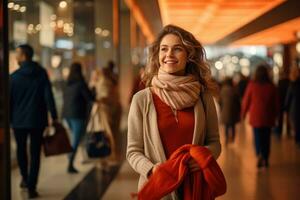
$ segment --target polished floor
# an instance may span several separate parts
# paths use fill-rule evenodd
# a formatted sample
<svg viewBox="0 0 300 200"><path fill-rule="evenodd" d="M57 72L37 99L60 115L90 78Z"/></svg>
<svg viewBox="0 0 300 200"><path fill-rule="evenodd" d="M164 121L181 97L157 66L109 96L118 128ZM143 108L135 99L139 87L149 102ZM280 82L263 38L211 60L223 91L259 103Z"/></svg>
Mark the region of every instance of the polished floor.
<svg viewBox="0 0 300 200"><path fill-rule="evenodd" d="M272 137L270 168L258 170L256 167L256 159L254 151L253 141L251 128L247 125L246 126L238 125L237 130L237 136L235 142L224 146L223 131L221 127L222 152L218 162L223 170L227 181L228 187L227 193L216 200L299 200L298 194L300 186L300 149L296 147L292 138L284 136L279 140L275 137ZM84 199L123 200L131 199L131 193L136 192L138 175L133 171L125 160L119 170L118 166L112 167L106 173L98 168L95 162L84 164L81 150L76 164L80 170L80 174L72 175L66 173L66 169L67 161L66 156L60 156L47 158L43 158L38 188L41 195L40 200L49 200L68 199L77 200ZM12 171L12 200L27 199L26 192L19 189L20 176L17 168ZM123 138L127 135L123 133Z"/></svg>
<svg viewBox="0 0 300 200"><path fill-rule="evenodd" d="M247 125L244 129L241 125L238 127L240 131L237 136L237 139L234 144L228 145L226 148L223 144L223 151L218 161L225 175L228 186L227 193L221 197L217 198L220 200L293 200L299 199L298 194L300 186L300 149L296 147L293 139L285 136L279 140L273 136L272 139L271 149L270 166L268 169L256 169L256 160L251 128Z"/></svg>
<svg viewBox="0 0 300 200"><path fill-rule="evenodd" d="M67 168L67 157L66 155L50 157L48 158L43 157L42 159L38 185L37 189L40 194L41 198L37 199L50 200L55 200L64 199L76 186L76 185L80 183L88 173L88 172L94 168L94 163L83 164L81 163L82 157L80 153L79 154L76 164L80 173L76 174L68 174L66 170ZM18 168L14 168L12 171L12 200L23 200L27 199L27 194L26 190L20 190L19 185L21 179Z"/></svg>

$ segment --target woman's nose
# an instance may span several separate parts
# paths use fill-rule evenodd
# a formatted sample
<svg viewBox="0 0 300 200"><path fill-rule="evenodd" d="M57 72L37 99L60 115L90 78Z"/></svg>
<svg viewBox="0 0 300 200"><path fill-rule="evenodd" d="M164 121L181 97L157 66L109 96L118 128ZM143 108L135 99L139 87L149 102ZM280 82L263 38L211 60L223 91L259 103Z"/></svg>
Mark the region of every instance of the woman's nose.
<svg viewBox="0 0 300 200"><path fill-rule="evenodd" d="M167 51L167 55L166 53L167 56L172 56L173 54L173 52L171 48Z"/></svg>

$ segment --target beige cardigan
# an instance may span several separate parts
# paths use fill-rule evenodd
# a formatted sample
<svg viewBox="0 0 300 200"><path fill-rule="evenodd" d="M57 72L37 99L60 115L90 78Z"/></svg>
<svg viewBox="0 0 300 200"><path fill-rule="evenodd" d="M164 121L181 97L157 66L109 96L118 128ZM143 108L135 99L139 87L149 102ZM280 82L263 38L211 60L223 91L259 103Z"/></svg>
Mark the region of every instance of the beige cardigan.
<svg viewBox="0 0 300 200"><path fill-rule="evenodd" d="M156 163L165 163L166 158L160 137L157 121L157 115L153 101L152 94L150 88L146 88L133 96L128 118L128 128L127 159L129 163L136 172L140 174L140 177L138 185L138 191L147 181L147 175L148 173ZM207 93L203 93L204 104L206 107L206 118L204 118L204 110L200 98L194 108L195 120L195 126L192 143L208 147L211 151L216 160L220 154L221 148L219 137L218 122L215 105L212 96ZM178 198L174 191L171 195L164 197L164 199L169 199L176 200ZM206 126L206 135L204 130Z"/></svg>

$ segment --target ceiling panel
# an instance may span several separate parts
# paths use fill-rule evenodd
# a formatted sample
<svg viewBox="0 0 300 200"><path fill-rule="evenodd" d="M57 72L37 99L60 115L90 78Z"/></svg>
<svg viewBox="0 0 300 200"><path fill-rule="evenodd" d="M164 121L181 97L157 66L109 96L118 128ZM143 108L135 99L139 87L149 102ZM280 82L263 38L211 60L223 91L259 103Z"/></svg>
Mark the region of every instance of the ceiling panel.
<svg viewBox="0 0 300 200"><path fill-rule="evenodd" d="M283 43L283 44L292 42L296 40L296 33L300 31L300 17L299 16L298 18L291 20L260 32L251 35L242 39L236 41L231 45L269 45L267 46Z"/></svg>
<svg viewBox="0 0 300 200"><path fill-rule="evenodd" d="M212 44L250 22L275 7L284 2L286 0L158 0L162 19L163 25L172 24L179 25L185 29L192 32L203 44Z"/></svg>

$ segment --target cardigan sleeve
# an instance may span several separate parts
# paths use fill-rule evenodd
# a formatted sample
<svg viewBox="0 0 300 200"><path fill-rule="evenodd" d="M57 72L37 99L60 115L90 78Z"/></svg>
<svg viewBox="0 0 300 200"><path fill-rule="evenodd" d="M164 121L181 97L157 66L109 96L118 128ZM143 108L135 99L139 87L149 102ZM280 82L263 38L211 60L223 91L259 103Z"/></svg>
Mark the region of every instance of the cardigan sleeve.
<svg viewBox="0 0 300 200"><path fill-rule="evenodd" d="M127 145L127 151L126 156L129 163L135 171L146 178L151 169L153 168L154 164L145 156L144 152L144 148L143 125L143 116L141 107L143 106L139 105L142 103L143 99L139 98L137 98L137 95L134 95L130 108L128 118L128 132L127 136L128 140Z"/></svg>
<svg viewBox="0 0 300 200"><path fill-rule="evenodd" d="M206 132L205 139L205 145L211 152L214 158L217 159L219 156L221 151L221 147L219 135L218 119L215 105L214 100L211 94L207 93L204 93L203 98L205 108L206 116L206 124L205 128Z"/></svg>

